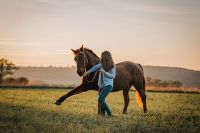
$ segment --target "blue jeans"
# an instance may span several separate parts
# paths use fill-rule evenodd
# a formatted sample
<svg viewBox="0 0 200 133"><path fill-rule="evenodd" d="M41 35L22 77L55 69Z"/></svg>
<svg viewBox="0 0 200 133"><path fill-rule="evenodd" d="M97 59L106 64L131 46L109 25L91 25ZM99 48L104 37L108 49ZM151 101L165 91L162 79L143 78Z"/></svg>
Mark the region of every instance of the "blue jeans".
<svg viewBox="0 0 200 133"><path fill-rule="evenodd" d="M106 86L105 87L100 89L98 100L98 102L100 106L101 110L101 114L103 114L104 116L105 112L106 111L108 115L112 115L112 114L108 106L105 101L105 99L112 90L112 86L110 85Z"/></svg>

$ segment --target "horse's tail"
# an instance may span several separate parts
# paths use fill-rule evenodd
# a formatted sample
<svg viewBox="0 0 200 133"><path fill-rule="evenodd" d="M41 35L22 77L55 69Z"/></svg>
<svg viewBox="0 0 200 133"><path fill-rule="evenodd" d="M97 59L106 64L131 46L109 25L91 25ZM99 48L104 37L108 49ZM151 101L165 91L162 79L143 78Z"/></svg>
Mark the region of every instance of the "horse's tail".
<svg viewBox="0 0 200 133"><path fill-rule="evenodd" d="M143 89L145 92L146 88L146 83L144 75L143 77Z"/></svg>
<svg viewBox="0 0 200 133"><path fill-rule="evenodd" d="M136 98L138 106L142 108L143 107L143 103L140 95L137 90L136 93ZM145 88L145 86L146 82L145 84L145 78L143 76L143 83L142 87L144 88L142 88L145 93L146 86Z"/></svg>
<svg viewBox="0 0 200 133"><path fill-rule="evenodd" d="M136 92L136 101L138 105L138 106L142 108L143 102L142 104L142 100L137 90Z"/></svg>
<svg viewBox="0 0 200 133"><path fill-rule="evenodd" d="M143 72L143 68L141 64L138 64L142 70Z"/></svg>

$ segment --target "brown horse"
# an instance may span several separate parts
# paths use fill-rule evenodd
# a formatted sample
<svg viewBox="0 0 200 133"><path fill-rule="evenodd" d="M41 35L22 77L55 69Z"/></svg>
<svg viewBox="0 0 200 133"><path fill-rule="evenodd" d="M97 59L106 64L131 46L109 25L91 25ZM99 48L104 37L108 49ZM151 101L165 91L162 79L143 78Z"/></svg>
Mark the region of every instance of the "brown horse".
<svg viewBox="0 0 200 133"><path fill-rule="evenodd" d="M125 62L123 62L116 64L116 77L114 81L114 84L112 92L123 90L124 102L124 106L123 113L127 113L127 109L129 104L130 99L129 98L129 91L132 85L134 86L139 94L137 99L140 104L142 100L143 105L143 109L145 113L147 110L146 102L145 87L145 80L143 70L141 65L128 61ZM76 50L72 50L75 55L74 61L75 60L77 64L77 72L79 76L83 76L84 72L100 62L100 58L92 51L90 49L84 48L83 49L83 45L81 48ZM86 77L83 77L82 82L82 84L77 87L58 99L55 104L59 105L66 99L71 96L90 90L94 90L98 91L98 71L92 73Z"/></svg>

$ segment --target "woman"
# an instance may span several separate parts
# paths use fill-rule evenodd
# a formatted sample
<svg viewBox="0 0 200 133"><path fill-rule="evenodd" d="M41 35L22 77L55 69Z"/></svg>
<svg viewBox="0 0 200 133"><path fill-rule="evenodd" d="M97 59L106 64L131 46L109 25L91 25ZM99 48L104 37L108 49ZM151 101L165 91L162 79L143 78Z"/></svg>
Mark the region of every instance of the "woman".
<svg viewBox="0 0 200 133"><path fill-rule="evenodd" d="M101 55L101 63L98 64L94 66L89 70L85 73L84 77L85 76L99 69L100 69L99 77L98 81L99 93L98 102L101 108L100 107L101 112L100 113L101 115L105 115L105 110L109 116L112 116L111 110L109 108L105 101L105 100L108 95L112 90L113 86L113 79L115 78L116 74L116 68L113 61L111 54L109 51L103 51Z"/></svg>

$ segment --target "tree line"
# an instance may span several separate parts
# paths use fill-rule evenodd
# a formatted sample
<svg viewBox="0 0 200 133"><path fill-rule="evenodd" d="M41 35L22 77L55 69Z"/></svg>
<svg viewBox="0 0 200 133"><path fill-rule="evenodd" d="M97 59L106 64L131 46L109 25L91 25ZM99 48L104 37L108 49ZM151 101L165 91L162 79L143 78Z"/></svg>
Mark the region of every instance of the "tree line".
<svg viewBox="0 0 200 133"><path fill-rule="evenodd" d="M146 77L146 84L147 86L160 87L181 87L182 86L182 82L181 82L177 80L166 80L154 79L150 77Z"/></svg>

